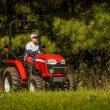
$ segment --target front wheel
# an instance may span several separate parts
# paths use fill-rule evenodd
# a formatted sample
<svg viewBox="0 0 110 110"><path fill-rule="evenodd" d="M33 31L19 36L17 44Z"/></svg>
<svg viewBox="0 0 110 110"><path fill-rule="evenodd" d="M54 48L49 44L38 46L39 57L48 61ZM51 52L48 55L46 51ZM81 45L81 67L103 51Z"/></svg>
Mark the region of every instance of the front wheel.
<svg viewBox="0 0 110 110"><path fill-rule="evenodd" d="M78 88L78 83L77 78L74 77L76 76L69 74L71 75L67 75L67 77L69 81L69 90L77 90Z"/></svg>
<svg viewBox="0 0 110 110"><path fill-rule="evenodd" d="M44 89L44 83L41 77L37 76L31 76L33 77L29 79L28 84L28 89L30 92L34 92L39 91Z"/></svg>

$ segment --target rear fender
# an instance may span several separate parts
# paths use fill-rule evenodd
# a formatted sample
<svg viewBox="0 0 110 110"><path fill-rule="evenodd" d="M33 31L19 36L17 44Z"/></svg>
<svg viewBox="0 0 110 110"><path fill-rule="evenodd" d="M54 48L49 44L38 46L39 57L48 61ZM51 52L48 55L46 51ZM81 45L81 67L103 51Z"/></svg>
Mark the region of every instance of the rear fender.
<svg viewBox="0 0 110 110"><path fill-rule="evenodd" d="M23 66L22 62L19 60L8 60L7 63L10 64L14 64L16 67L18 71L21 78L21 81L27 80L28 78L28 76L27 76L25 68Z"/></svg>

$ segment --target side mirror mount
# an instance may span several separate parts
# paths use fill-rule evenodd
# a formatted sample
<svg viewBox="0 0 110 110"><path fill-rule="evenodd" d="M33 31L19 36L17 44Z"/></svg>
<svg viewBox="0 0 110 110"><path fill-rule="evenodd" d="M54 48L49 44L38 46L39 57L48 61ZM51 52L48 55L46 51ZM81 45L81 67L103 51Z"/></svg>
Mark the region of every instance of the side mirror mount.
<svg viewBox="0 0 110 110"><path fill-rule="evenodd" d="M45 49L45 45L42 45L42 49L41 49L44 53Z"/></svg>
<svg viewBox="0 0 110 110"><path fill-rule="evenodd" d="M5 52L9 52L9 46L7 45L5 45L4 50Z"/></svg>

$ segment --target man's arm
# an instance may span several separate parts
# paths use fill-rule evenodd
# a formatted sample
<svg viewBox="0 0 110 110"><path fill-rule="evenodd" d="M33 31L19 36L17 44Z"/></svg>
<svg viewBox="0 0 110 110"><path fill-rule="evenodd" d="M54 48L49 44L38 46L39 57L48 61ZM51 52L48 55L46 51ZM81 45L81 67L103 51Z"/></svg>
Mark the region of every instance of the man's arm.
<svg viewBox="0 0 110 110"><path fill-rule="evenodd" d="M26 50L33 50L30 48L32 48L29 42L26 46Z"/></svg>

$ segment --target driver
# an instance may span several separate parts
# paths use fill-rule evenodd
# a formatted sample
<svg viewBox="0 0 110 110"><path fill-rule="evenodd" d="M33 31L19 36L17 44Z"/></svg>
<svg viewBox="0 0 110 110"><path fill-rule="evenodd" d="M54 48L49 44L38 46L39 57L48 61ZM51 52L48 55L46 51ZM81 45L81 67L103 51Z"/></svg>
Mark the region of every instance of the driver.
<svg viewBox="0 0 110 110"><path fill-rule="evenodd" d="M35 57L39 52L40 54L40 50L39 39L39 35L35 34L31 34L30 38L31 36L31 41L26 44L26 56Z"/></svg>
<svg viewBox="0 0 110 110"><path fill-rule="evenodd" d="M40 53L41 47L41 45L39 45L39 35L34 34L31 34L30 38L31 36L31 41L26 44L26 53L25 60L27 63L28 68L29 66L29 77L31 77L33 72L34 64L34 60L36 59L34 59L36 55ZM26 58L26 56L27 56L27 57Z"/></svg>

